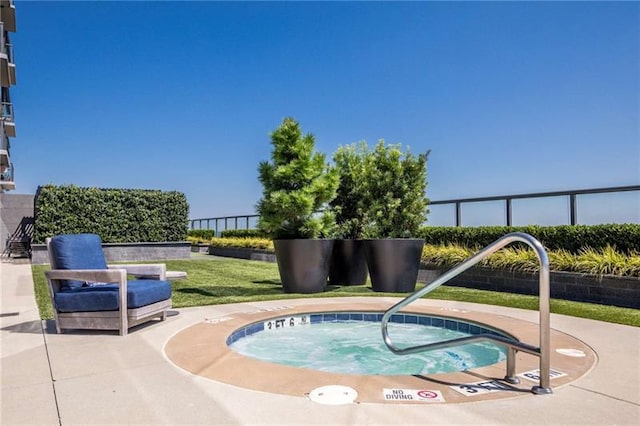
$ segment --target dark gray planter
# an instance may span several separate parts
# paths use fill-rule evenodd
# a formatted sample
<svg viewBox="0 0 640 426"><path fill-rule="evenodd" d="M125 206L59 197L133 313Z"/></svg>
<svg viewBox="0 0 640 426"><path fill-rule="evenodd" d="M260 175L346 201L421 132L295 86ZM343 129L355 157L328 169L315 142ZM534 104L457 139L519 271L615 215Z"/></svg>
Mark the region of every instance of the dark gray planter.
<svg viewBox="0 0 640 426"><path fill-rule="evenodd" d="M284 293L314 293L326 291L329 266L334 240L312 239L292 239L290 240L274 240L274 245L277 263L283 287Z"/></svg>
<svg viewBox="0 0 640 426"><path fill-rule="evenodd" d="M333 285L364 285L368 275L366 259L364 249L364 242L361 240L347 239L337 239L334 244L329 271L329 283Z"/></svg>
<svg viewBox="0 0 640 426"><path fill-rule="evenodd" d="M365 240L365 254L373 290L379 292L395 292L400 293L411 292L415 290L422 251L425 241L421 239L379 239L377 240Z"/></svg>

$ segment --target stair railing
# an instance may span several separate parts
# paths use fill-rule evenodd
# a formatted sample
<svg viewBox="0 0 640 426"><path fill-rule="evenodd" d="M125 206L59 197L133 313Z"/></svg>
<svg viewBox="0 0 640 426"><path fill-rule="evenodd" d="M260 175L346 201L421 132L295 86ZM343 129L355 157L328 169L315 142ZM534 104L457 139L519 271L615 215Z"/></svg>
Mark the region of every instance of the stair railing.
<svg viewBox="0 0 640 426"><path fill-rule="evenodd" d="M393 306L384 313L381 323L383 339L388 348L395 353L401 355L434 350L479 341L492 341L507 347L507 372L505 378L507 382L515 384L520 382L516 375L516 351L522 351L539 357L539 385L532 387L532 392L536 394L548 394L552 393L549 383L550 379L550 307L549 262L547 254L541 243L529 234L516 232L508 234L492 243L458 265L451 269L423 288L415 292ZM392 341L388 331L388 324L393 314L435 289L497 251L514 242L522 242L534 249L540 263L539 280L539 347L503 337L486 334L481 334L439 342L403 348L397 347Z"/></svg>

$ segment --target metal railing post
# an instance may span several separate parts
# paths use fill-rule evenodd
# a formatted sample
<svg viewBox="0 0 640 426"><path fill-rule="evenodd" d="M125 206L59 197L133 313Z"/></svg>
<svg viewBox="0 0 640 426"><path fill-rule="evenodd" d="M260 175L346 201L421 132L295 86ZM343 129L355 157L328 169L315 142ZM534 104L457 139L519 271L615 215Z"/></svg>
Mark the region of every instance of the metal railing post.
<svg viewBox="0 0 640 426"><path fill-rule="evenodd" d="M571 194L569 195L570 205L570 223L571 225L575 225L577 224L577 220L576 199L576 194Z"/></svg>

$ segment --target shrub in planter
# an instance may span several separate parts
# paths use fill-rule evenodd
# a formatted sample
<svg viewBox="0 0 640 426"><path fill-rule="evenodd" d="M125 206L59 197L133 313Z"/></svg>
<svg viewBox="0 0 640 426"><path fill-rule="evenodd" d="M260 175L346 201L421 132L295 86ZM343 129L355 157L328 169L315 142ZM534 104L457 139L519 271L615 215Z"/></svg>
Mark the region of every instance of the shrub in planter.
<svg viewBox="0 0 640 426"><path fill-rule="evenodd" d="M263 194L257 205L257 211L260 216L258 226L267 235L273 239L279 271L285 292L310 293L324 291L326 287L329 261L334 240L318 239L330 236L334 229L335 223L334 214L325 207L335 196L338 180L337 171L328 165L324 155L314 151L315 139L310 133L303 136L299 123L292 118L285 118L281 125L271 134L271 142L272 146L271 161L262 161L259 166L259 179L263 187Z"/></svg>
<svg viewBox="0 0 640 426"><path fill-rule="evenodd" d="M367 268L362 237L364 228L367 221L366 209L361 196L364 176L364 157L367 152L366 142L342 146L334 153L333 160L339 176L339 182L336 195L330 206L335 215L336 223L335 241L329 271L329 280L331 284L340 285L361 285L366 282L367 274Z"/></svg>
<svg viewBox="0 0 640 426"><path fill-rule="evenodd" d="M363 202L367 207L368 220L362 233L368 238L365 245L365 252L373 289L377 291L404 292L414 291L415 287L424 240L416 238L428 212L428 199L426 195L426 165L429 152L417 155L412 154L408 148L403 152L400 145L386 145L384 140L380 140L373 150L364 155L364 183L361 195Z"/></svg>

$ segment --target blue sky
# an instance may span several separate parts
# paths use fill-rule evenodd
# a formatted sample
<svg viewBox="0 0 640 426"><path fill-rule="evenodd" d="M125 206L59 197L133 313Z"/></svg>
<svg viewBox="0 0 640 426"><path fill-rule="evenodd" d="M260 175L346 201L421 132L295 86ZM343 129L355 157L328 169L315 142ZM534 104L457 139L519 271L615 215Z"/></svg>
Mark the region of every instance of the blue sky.
<svg viewBox="0 0 640 426"><path fill-rule="evenodd" d="M17 31L13 36L18 83L12 90L18 136L11 142L17 193L32 193L42 184L177 190L186 193L193 218L253 213L261 192L256 165L270 156L270 133L288 115L316 136L316 148L330 156L341 145L365 139L371 144L380 139L409 146L414 153L429 150L427 194L432 200L639 184L640 180L640 3L590 2L586 3L526 2L467 3L397 2L283 2L17 2ZM617 202L640 211L637 198L604 203L610 210ZM547 203L524 207L529 215L546 214ZM432 221L442 212L433 208Z"/></svg>

